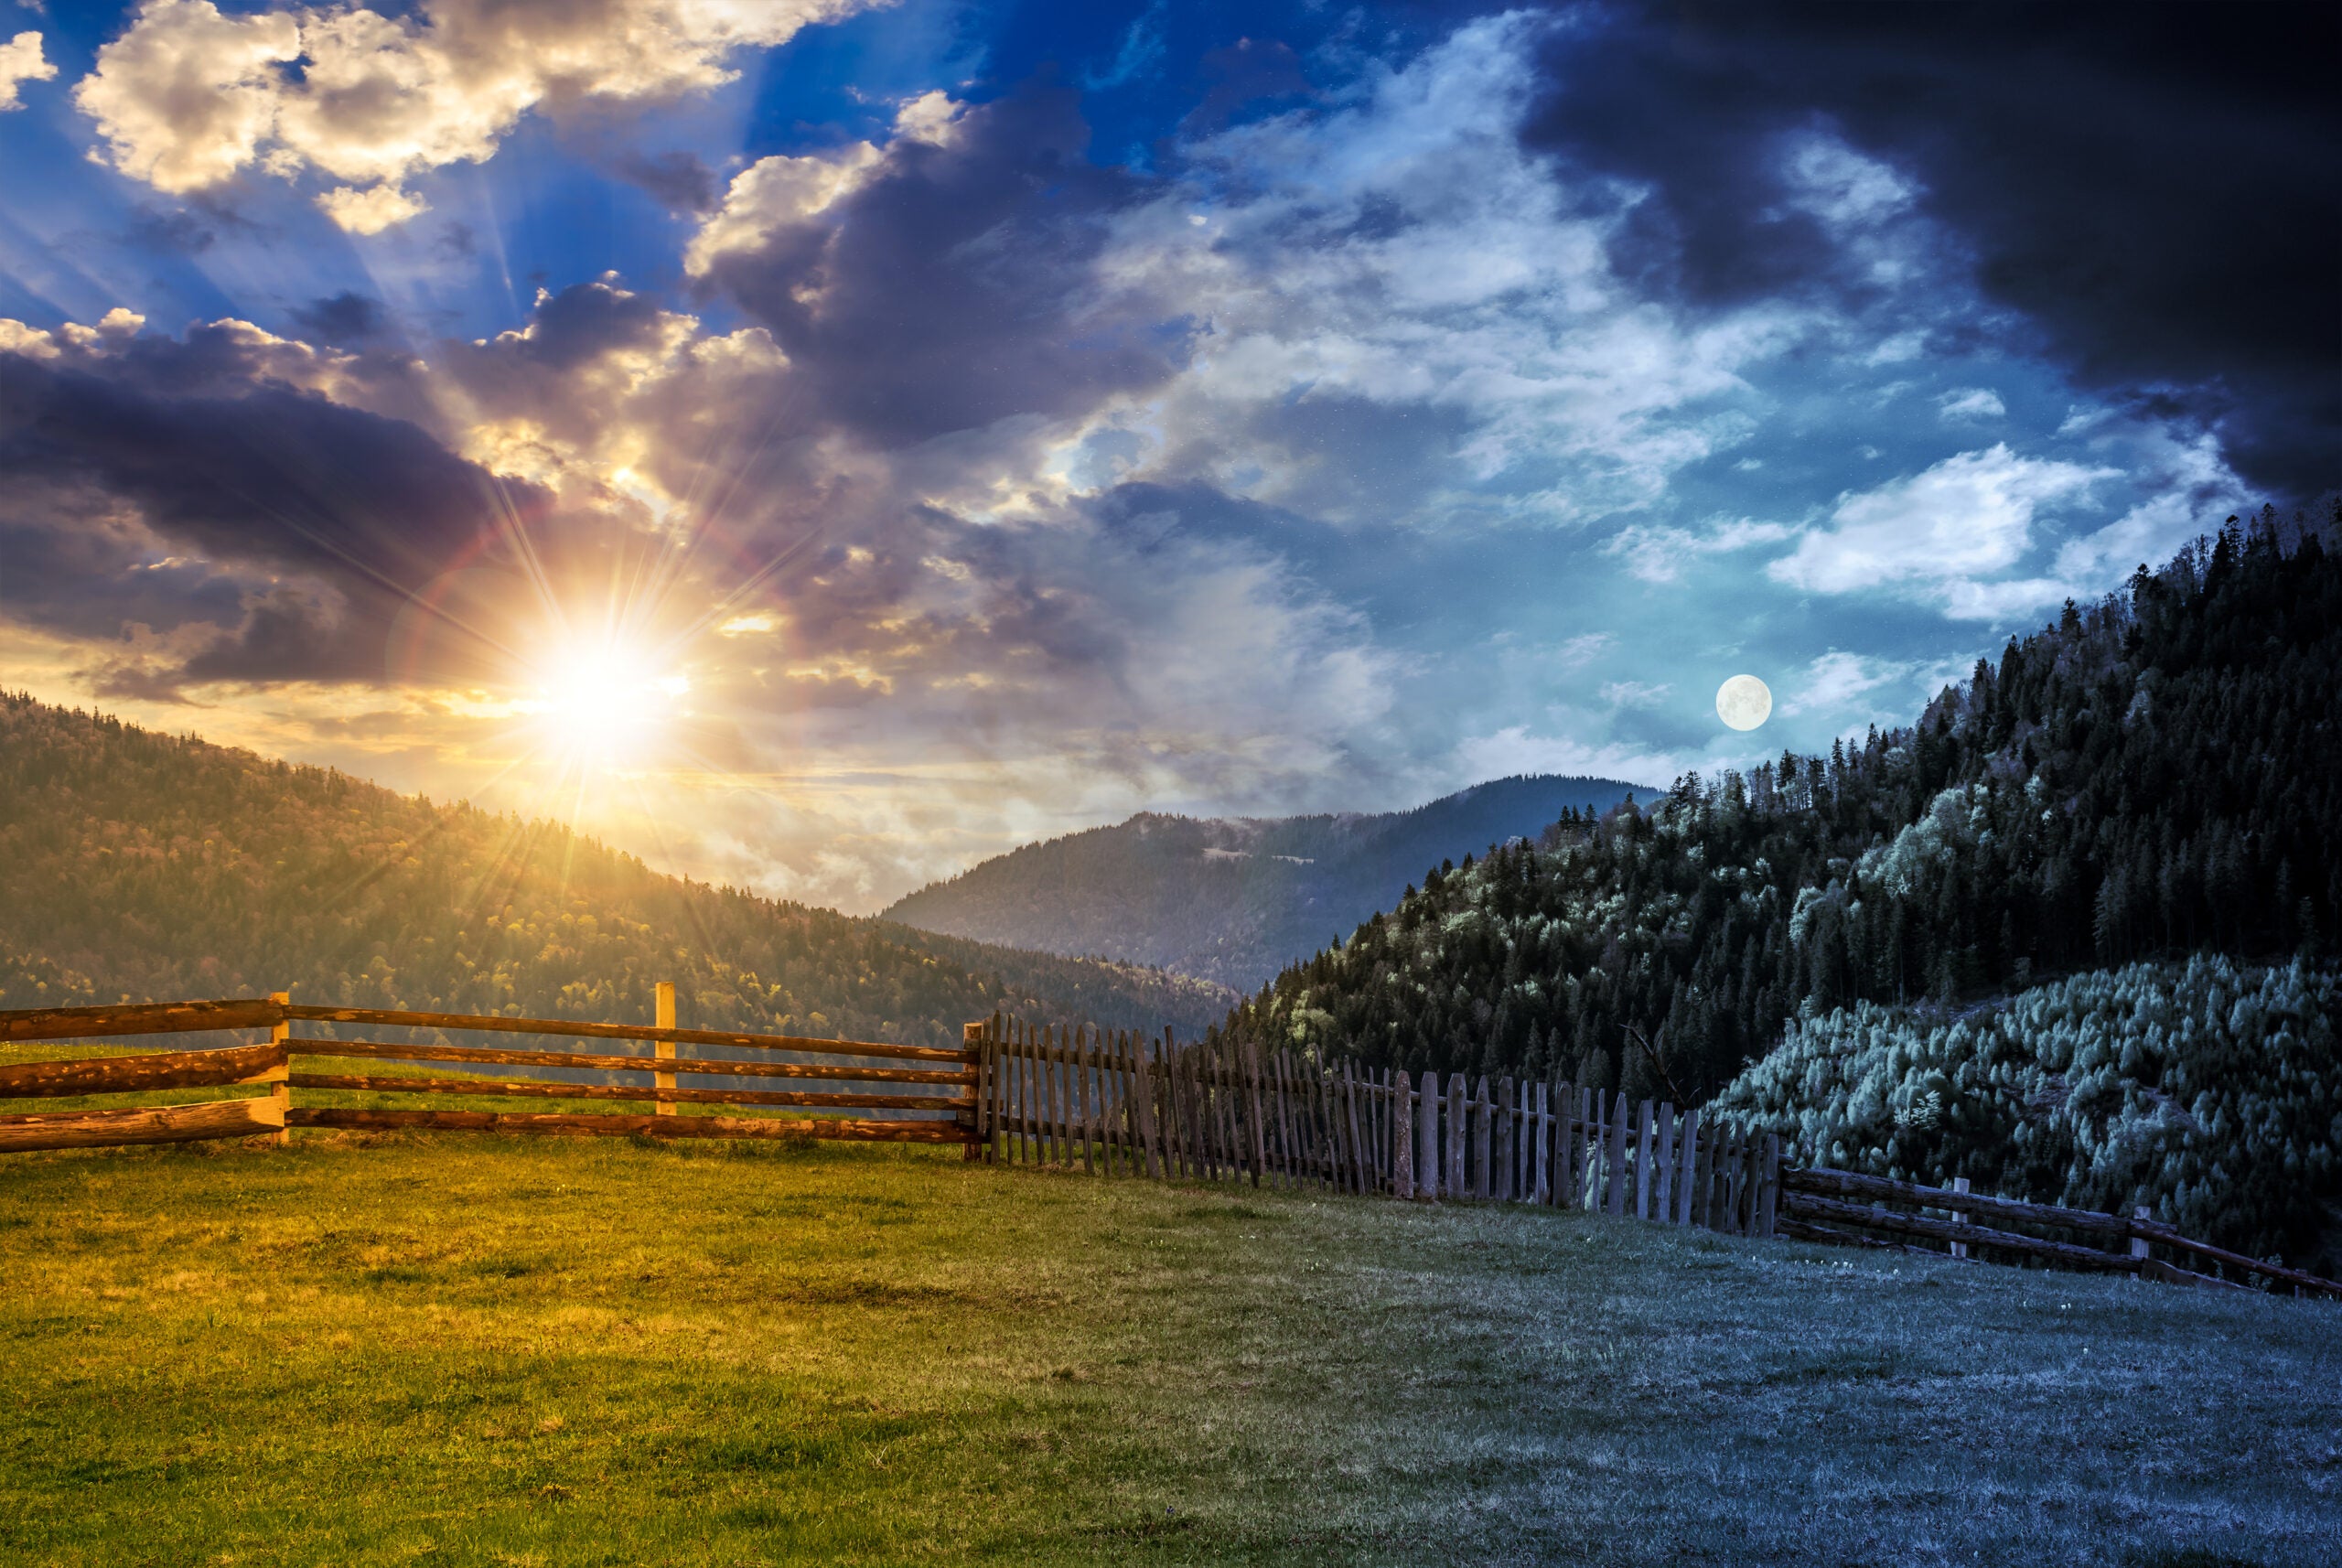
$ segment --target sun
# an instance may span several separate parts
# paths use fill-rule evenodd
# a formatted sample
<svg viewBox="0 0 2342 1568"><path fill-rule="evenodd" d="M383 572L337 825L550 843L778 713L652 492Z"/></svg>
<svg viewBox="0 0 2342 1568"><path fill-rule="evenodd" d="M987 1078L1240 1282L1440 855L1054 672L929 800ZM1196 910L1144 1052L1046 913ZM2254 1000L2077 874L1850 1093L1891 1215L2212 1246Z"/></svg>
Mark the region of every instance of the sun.
<svg viewBox="0 0 2342 1568"><path fill-rule="evenodd" d="M560 645L536 664L534 695L518 705L531 715L548 746L573 760L621 764L639 759L647 764L691 684L687 677L661 664L643 649L617 643Z"/></svg>

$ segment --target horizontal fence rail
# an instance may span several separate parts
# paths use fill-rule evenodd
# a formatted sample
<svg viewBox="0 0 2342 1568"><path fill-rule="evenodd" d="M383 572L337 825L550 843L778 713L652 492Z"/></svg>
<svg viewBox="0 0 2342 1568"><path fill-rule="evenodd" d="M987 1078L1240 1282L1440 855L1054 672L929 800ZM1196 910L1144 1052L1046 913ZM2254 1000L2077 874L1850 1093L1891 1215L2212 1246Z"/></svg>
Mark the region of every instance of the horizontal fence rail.
<svg viewBox="0 0 2342 1568"><path fill-rule="evenodd" d="M1948 1189L1828 1168L1783 1170L1781 1234L1798 1239L1921 1251L1913 1240L1941 1241L1953 1257L1972 1257L1995 1252L2082 1271L2133 1274L2171 1283L2224 1285L2232 1282L2199 1271L2204 1264L2308 1295L2342 1299L2342 1283L2189 1238L2142 1208L2126 1217L1973 1193L1963 1181ZM2063 1231L2122 1246L2119 1251L2010 1230L2011 1224ZM2185 1254L2198 1266L2192 1269L2153 1256L2155 1246ZM1879 1232L1895 1240L1885 1241L1864 1232Z"/></svg>
<svg viewBox="0 0 2342 1568"><path fill-rule="evenodd" d="M0 1114L0 1151L192 1141L269 1133L282 1143L292 1128L456 1131L687 1138L804 1138L961 1144L973 1151L978 1059L972 1050L677 1027L673 986L659 984L650 1025L294 1004L288 996L0 1012L0 1041L59 1041L220 1031L267 1030L264 1042L210 1048L0 1065L0 1101L263 1085L265 1096L166 1106ZM653 1106L650 1114L294 1105L293 1090L398 1096L628 1101ZM648 1045L651 1055L293 1036L299 1022L361 1027L563 1037ZM576 1074L568 1078L294 1070L295 1058L494 1067ZM682 1114L684 1107L771 1108L768 1115ZM677 1056L678 1047L758 1053L755 1056ZM710 1085L722 1079L798 1083L771 1089ZM876 1111L885 1117L809 1114Z"/></svg>

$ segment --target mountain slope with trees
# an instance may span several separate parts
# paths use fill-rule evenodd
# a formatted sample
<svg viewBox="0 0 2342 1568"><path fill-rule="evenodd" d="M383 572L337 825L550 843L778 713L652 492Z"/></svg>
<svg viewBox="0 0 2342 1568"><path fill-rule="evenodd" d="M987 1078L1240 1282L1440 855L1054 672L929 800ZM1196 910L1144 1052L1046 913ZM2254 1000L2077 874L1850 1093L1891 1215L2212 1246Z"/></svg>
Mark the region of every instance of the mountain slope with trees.
<svg viewBox="0 0 2342 1568"><path fill-rule="evenodd" d="M1973 998L2079 969L2213 950L2244 959L2335 953L2342 897L2342 520L2331 507L2317 521L2235 520L2100 604L2077 607L1933 699L1913 726L1708 780L1687 775L1652 809L1565 814L1538 840L1436 873L1338 946L1286 970L1231 1015L1231 1030L1411 1069L1526 1071L1700 1101L1775 1046L1787 1021L1853 1003Z"/></svg>
<svg viewBox="0 0 2342 1568"><path fill-rule="evenodd" d="M1531 775L1488 781L1404 812L1223 820L1144 813L1127 822L1019 848L900 899L885 917L938 931L986 936L1024 948L1157 965L1240 987L1257 986L1292 961L1394 902L1415 877L1440 860L1537 832L1565 811L1601 811L1652 790L1610 779Z"/></svg>
<svg viewBox="0 0 2342 1568"><path fill-rule="evenodd" d="M1955 1016L1931 1006L1893 1007L1864 1002L1789 1025L1783 1044L1723 1090L1707 1110L1740 1132L1776 1131L1796 1160L1941 1186L1965 1176L1978 1189L2122 1214L2142 1204L2183 1230L2257 1257L2281 1257L2333 1278L2342 1245L2342 1085L2336 1077L2342 975L2304 963L2253 968L2204 953L2185 961L2085 972Z"/></svg>
<svg viewBox="0 0 2342 1568"><path fill-rule="evenodd" d="M367 782L0 693L0 1007L252 994L289 988L301 1002L611 1020L650 1017L654 983L674 981L685 1026L956 1045L962 1023L1004 1008L1037 1016L1147 1028L1198 1028L1226 1011L1231 993L1182 975L994 947L671 877L560 825L403 796Z"/></svg>

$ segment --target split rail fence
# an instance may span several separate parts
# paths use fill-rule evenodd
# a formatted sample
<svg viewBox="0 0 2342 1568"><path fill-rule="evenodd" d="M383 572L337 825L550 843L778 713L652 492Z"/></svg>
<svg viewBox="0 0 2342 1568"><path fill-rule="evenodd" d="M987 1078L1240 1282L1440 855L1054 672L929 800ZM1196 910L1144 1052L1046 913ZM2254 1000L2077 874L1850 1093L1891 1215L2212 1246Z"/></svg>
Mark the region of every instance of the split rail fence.
<svg viewBox="0 0 2342 1568"><path fill-rule="evenodd" d="M61 1041L223 1031L266 1031L264 1042L201 1049L0 1065L0 1100L268 1085L266 1095L167 1105L0 1115L0 1152L274 1134L283 1143L292 1128L463 1131L720 1139L817 1138L972 1144L976 1060L969 1050L675 1027L673 986L659 984L653 1026L293 1004L285 993L261 999L0 1012L0 1041ZM574 1079L294 1069L299 1058L516 1068L577 1074ZM482 1097L652 1102L652 1114L456 1110L443 1101ZM469 1032L639 1043L650 1054L445 1044L448 1035ZM296 1090L435 1098L444 1102L409 1110L295 1104ZM426 1042L348 1039L292 1033L299 1023L429 1033ZM754 1116L683 1112L685 1107L784 1109ZM804 1114L871 1110L894 1112L884 1118ZM709 1079L823 1086L747 1088Z"/></svg>
<svg viewBox="0 0 2342 1568"><path fill-rule="evenodd" d="M1127 1031L1040 1026L1001 1016L966 1028L979 1060L977 1144L988 1160L1170 1178L1227 1179L1418 1199L1450 1197L1573 1207L1739 1234L1773 1235L1781 1182L1778 1137L1736 1137L1703 1127L1699 1113L1576 1085L1403 1072L1306 1060L1284 1048L1266 1054L1249 1042L1177 1043L1167 1030L1159 1040Z"/></svg>
<svg viewBox="0 0 2342 1568"><path fill-rule="evenodd" d="M2141 1206L2129 1217L1975 1194L1965 1177L1946 1189L1835 1169L1784 1169L1778 1233L1792 1239L1899 1250L1964 1258L1996 1258L2089 1272L2129 1273L2174 1284L2230 1285L2230 1274L2298 1294L2342 1298L2342 1283L2247 1256L2185 1236ZM2010 1228L2067 1231L2081 1240L2060 1240ZM2183 1256L2192 1268L2154 1256L2157 1246ZM1940 1242L1943 1251L1919 1243Z"/></svg>

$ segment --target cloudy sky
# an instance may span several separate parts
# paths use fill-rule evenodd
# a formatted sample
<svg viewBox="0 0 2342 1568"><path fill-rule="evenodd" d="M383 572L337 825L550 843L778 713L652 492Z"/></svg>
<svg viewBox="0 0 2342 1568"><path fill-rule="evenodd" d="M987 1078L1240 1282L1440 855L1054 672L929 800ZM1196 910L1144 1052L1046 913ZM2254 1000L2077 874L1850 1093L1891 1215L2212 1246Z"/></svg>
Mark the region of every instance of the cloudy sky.
<svg viewBox="0 0 2342 1568"><path fill-rule="evenodd" d="M1663 781L1907 717L1946 676L2249 503L2292 504L2342 482L2342 238L2335 6L1229 5L827 0L0 1L0 683L443 795L570 816L661 865L861 911L1012 844L1151 809L1231 814L1401 807L1487 777L1534 769ZM1772 684L1774 718L1746 736L1717 722L1716 686L1741 671Z"/></svg>

